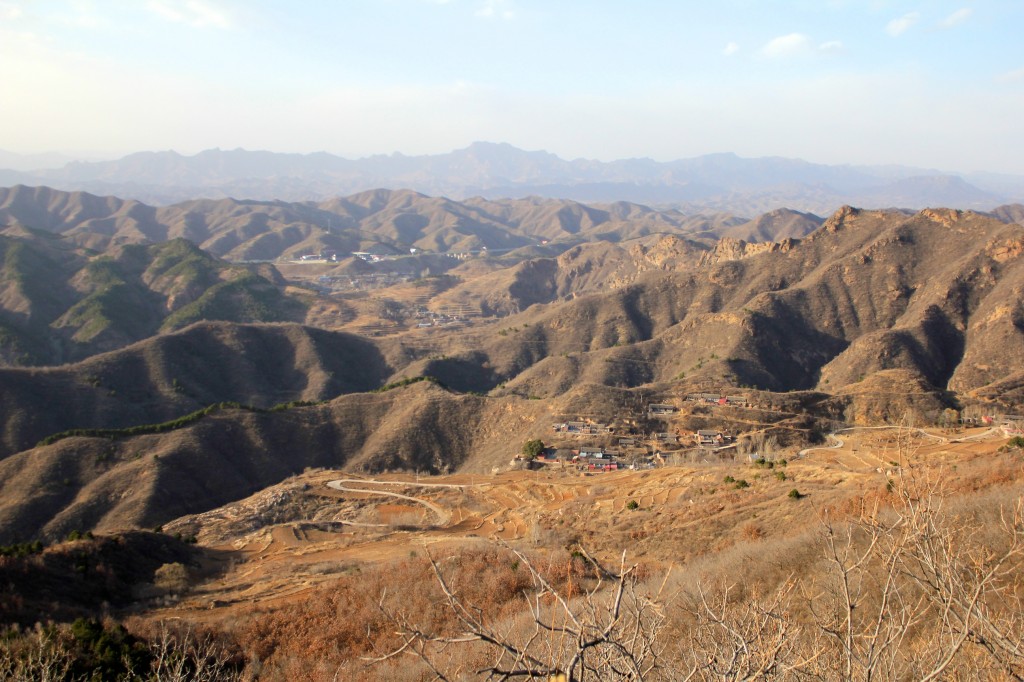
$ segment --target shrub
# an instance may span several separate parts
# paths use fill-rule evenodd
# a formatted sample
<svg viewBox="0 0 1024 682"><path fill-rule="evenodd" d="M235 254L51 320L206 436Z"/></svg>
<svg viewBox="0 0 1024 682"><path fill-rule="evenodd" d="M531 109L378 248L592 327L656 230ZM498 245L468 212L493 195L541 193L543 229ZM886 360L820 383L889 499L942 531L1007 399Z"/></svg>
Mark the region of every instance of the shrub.
<svg viewBox="0 0 1024 682"><path fill-rule="evenodd" d="M626 504L626 508L630 510L635 510L639 508L639 503L635 500L631 500Z"/></svg>
<svg viewBox="0 0 1024 682"><path fill-rule="evenodd" d="M37 540L32 542L19 542L8 545L0 545L0 556L24 557L41 553L44 547L40 541Z"/></svg>
<svg viewBox="0 0 1024 682"><path fill-rule="evenodd" d="M319 405L328 401L306 401L299 400L278 404L266 409L230 401L219 402L167 422L140 425L124 428L82 428L72 429L50 435L39 442L36 446L45 446L66 438L75 437L118 438L170 432L186 427L208 416L230 409L242 410L255 413L282 412L295 408ZM434 377L417 377L390 384L375 391L379 392L421 381L428 381L441 385ZM70 485L70 479L65 479L66 485Z"/></svg>
<svg viewBox="0 0 1024 682"><path fill-rule="evenodd" d="M420 382L425 381L435 384L444 389L448 388L439 380L435 377L426 375L403 379L385 385L371 392L381 393Z"/></svg>
<svg viewBox="0 0 1024 682"><path fill-rule="evenodd" d="M189 576L188 569L181 563L175 562L162 565L154 572L154 584L159 588L168 592L179 593L186 590L189 586Z"/></svg>
<svg viewBox="0 0 1024 682"><path fill-rule="evenodd" d="M132 670L145 669L150 664L151 656L144 642L130 634L121 624L105 624L95 619L78 618L70 625L71 669L67 679L129 679ZM37 679L48 679L45 675Z"/></svg>
<svg viewBox="0 0 1024 682"><path fill-rule="evenodd" d="M796 500L802 499L805 495L801 493L795 488L788 493L788 498Z"/></svg>

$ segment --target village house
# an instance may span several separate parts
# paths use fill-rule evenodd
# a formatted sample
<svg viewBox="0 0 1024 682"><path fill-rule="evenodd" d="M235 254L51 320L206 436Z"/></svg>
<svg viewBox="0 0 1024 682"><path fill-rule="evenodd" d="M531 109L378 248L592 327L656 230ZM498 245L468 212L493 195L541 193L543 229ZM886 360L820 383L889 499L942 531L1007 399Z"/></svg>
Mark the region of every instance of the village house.
<svg viewBox="0 0 1024 682"><path fill-rule="evenodd" d="M553 457L564 465L572 462L577 454L576 452L571 449L565 448L558 448Z"/></svg>
<svg viewBox="0 0 1024 682"><path fill-rule="evenodd" d="M610 451L597 447L581 447L575 461L578 470L583 471L608 471L617 470L621 467L615 456L619 453Z"/></svg>
<svg viewBox="0 0 1024 682"><path fill-rule="evenodd" d="M1004 436L1009 437L1015 437L1024 435L1024 417L1013 415L1003 415L1001 422L1001 426Z"/></svg>
<svg viewBox="0 0 1024 682"><path fill-rule="evenodd" d="M678 408L673 405L667 404L651 404L648 408L648 416L658 416L674 414L678 411Z"/></svg>
<svg viewBox="0 0 1024 682"><path fill-rule="evenodd" d="M511 469L516 470L526 469L529 470L538 470L554 466L557 467L563 467L575 461L577 455L576 451L562 448L546 447L535 457L531 458L518 455L511 461Z"/></svg>
<svg viewBox="0 0 1024 682"><path fill-rule="evenodd" d="M637 458L632 461L629 466L629 469L634 470L654 469L656 466L653 456L648 456L641 458Z"/></svg>
<svg viewBox="0 0 1024 682"><path fill-rule="evenodd" d="M696 433L696 441L699 446L715 446L724 444L726 439L725 435L721 431L709 430L698 430Z"/></svg>
<svg viewBox="0 0 1024 682"><path fill-rule="evenodd" d="M686 395L686 401L715 405L726 405L738 407L745 407L749 404L746 396L725 396L715 393L695 393Z"/></svg>
<svg viewBox="0 0 1024 682"><path fill-rule="evenodd" d="M571 421L562 423L556 423L552 425L553 431L557 433L566 433L576 435L596 435L609 434L613 433L614 428L606 424L585 422L581 421Z"/></svg>

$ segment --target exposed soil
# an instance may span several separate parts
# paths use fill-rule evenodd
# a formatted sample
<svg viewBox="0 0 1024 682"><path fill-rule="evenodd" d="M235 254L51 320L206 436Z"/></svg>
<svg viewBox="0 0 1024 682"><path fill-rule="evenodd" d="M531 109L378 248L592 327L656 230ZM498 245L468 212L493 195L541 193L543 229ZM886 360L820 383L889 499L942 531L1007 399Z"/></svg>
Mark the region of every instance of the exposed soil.
<svg viewBox="0 0 1024 682"><path fill-rule="evenodd" d="M682 564L749 540L786 537L806 532L826 509L833 517L854 512L864 500L885 495L887 480L941 470L944 488L953 493L1004 484L1021 477L1021 452L1004 448L1005 437L983 428L957 434L890 429L859 429L840 434L841 444L810 449L782 464L722 461L650 470L584 474L556 467L543 471L516 471L493 475L458 475L424 478L408 475L360 477L322 470L305 473L238 503L168 524L166 532L197 533L200 544L218 551L221 576L197 586L175 606L152 613L155 618L178 617L214 622L252 606L271 607L287 603L343 574L360 571L362 566L396 560L427 552L436 557L475 544L502 541L538 550L584 546L599 557L616 558L624 550L633 558L657 565ZM792 489L798 489L803 499L788 498ZM743 479L749 487L736 486Z"/></svg>

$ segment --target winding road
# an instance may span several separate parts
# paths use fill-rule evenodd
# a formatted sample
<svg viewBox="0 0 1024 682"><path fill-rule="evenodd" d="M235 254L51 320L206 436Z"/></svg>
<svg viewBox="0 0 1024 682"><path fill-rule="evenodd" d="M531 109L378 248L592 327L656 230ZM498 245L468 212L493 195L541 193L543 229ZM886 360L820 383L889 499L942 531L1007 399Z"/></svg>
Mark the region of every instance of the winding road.
<svg viewBox="0 0 1024 682"><path fill-rule="evenodd" d="M338 491L359 493L391 497L421 504L431 510L436 516L440 525L447 525L450 521L450 514L434 503L415 497L399 493L376 489L357 488L347 487L345 483L357 483L373 485L400 485L404 486L417 485L423 487L434 487L463 488L468 486L453 484L422 483L385 482L362 479L337 479L326 482L327 486Z"/></svg>
<svg viewBox="0 0 1024 682"><path fill-rule="evenodd" d="M942 443L960 443L984 438L997 432L997 428L992 428L982 433L957 439L950 439L930 433L921 428L900 426L875 426L873 427L847 427L830 433L826 436L836 442L834 445L809 447L799 451L796 455L801 458L805 457L809 452L817 450L835 450L844 447L845 441L837 434L859 430L874 430L899 429L917 433L923 436L935 439Z"/></svg>

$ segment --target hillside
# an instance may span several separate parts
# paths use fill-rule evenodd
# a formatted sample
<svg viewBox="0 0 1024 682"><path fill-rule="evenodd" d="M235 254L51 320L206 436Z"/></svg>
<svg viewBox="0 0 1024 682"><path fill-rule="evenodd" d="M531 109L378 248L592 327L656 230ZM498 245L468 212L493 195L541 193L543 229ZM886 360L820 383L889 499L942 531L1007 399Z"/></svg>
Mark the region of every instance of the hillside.
<svg viewBox="0 0 1024 682"><path fill-rule="evenodd" d="M0 368L0 402L3 414L3 455L30 447L50 434L77 428L118 428L169 421L215 403L227 401L262 407L299 400L314 401L332 398L339 394L371 390L381 385L391 372L379 350L367 340L354 335L328 332L296 325L242 325L204 321L175 333L167 333L79 363L50 368Z"/></svg>
<svg viewBox="0 0 1024 682"><path fill-rule="evenodd" d="M432 374L457 390L517 392L522 395L555 396L582 381L626 388L668 382L750 385L780 391L815 388L832 393L883 370L903 370L934 389L993 397L987 387L1019 372L1019 308L1021 227L969 212L931 211L913 214L848 210L838 213L809 238L765 245L724 239L713 248L671 237L635 241L628 245L598 244L576 247L553 259L537 259L487 272L435 294L432 305L477 305L484 317L468 331L419 330L377 341L362 341L357 356L367 358L376 378L348 390L369 390L391 377ZM161 421L220 400L248 401L260 391L204 390L205 378L197 375L197 400L184 404L175 399L143 420ZM47 421L46 429L10 428L7 447L22 447L63 428L132 424L134 417L116 424L81 417L77 423ZM302 394L268 381L260 390L280 400L329 398L345 390L337 386ZM43 371L40 376L96 376L88 366ZM190 352L200 357L221 352L202 343ZM50 389L33 377L36 394L44 397ZM125 390L124 380L114 380L118 396ZM322 339L355 339L322 332ZM162 388L170 379L149 383ZM110 413L122 409L114 399ZM116 352L106 362L118 363Z"/></svg>
<svg viewBox="0 0 1024 682"><path fill-rule="evenodd" d="M0 537L9 540L31 537L62 538L72 529L108 530L159 525L184 514L198 513L254 493L308 467L328 467L378 471L393 469L445 471L469 465L479 468L507 462L505 451L508 435L524 429L541 430L549 421L550 405L523 405L519 399L497 399L455 394L426 381L376 394L343 395L327 403L266 412L227 408L174 431L114 438L71 437L0 460L0 494Z"/></svg>
<svg viewBox="0 0 1024 682"><path fill-rule="evenodd" d="M184 237L213 255L231 260L266 260L327 252L343 255L358 251L407 255L410 248L433 252L508 250L531 245L543 240L573 243L602 240L618 241L658 233L693 234L721 230L746 222L742 219L723 214L686 216L676 211L658 211L637 204L583 205L573 201L531 198L497 201L474 199L460 202L404 190L375 190L320 202L240 201L232 199L188 201L161 207L80 192L68 193L43 187L0 189L0 223L58 233L74 244L101 250L118 244L160 242Z"/></svg>
<svg viewBox="0 0 1024 682"><path fill-rule="evenodd" d="M65 363L121 347L139 340L178 329L198 320L261 321L301 321L305 315L306 303L283 293L280 278L273 279L273 271L223 263L181 238L153 245L117 244L101 255L47 232L8 226L0 238L0 365L44 365Z"/></svg>
<svg viewBox="0 0 1024 682"><path fill-rule="evenodd" d="M748 222L723 229L709 231L718 238L728 237L749 242L771 242L804 237L819 228L824 221L816 215L785 209L778 209L764 214Z"/></svg>
<svg viewBox="0 0 1024 682"><path fill-rule="evenodd" d="M429 305L478 305L479 313L470 326L398 329L378 339L291 324L200 323L67 366L0 370L6 516L7 537L56 536L70 528L153 525L176 513L194 513L258 490L309 465L360 470L488 471L507 462L525 439L549 436L550 423L584 417L653 431L635 407L651 400L682 402L684 393L711 389L760 395L769 412L688 412L675 428L775 429L788 444L813 439L833 419L870 423L899 421L908 411L933 421L946 409L984 401L988 410L1020 410L1024 227L982 214L941 209L912 213L844 208L806 238L755 244L727 237L712 245L668 235L578 245L556 257L526 260L509 266L491 260L459 270L461 280L428 287L408 286L407 296L423 291ZM67 429L126 429L169 422L225 400L259 409L226 406L182 423L35 444ZM425 383L370 394L389 381L434 376L447 388ZM144 264L148 273L156 260L124 257L158 247L130 246L112 262ZM263 411L280 403L326 400L327 404Z"/></svg>
<svg viewBox="0 0 1024 682"><path fill-rule="evenodd" d="M556 395L576 380L626 387L673 380L759 386L781 391L808 388L833 391L885 370L904 369L932 387L967 394L1019 371L1022 361L1019 326L1022 228L983 215L941 210L915 214L847 209L830 218L823 228L806 239L762 246L724 240L710 250L667 239L658 244L672 255L663 271L652 263L641 273L638 260L617 252L607 257L610 247L582 247L553 260L533 261L486 276L474 294L468 284L443 293L444 299L481 300L482 311L520 312L493 325L500 334L474 336L475 355L508 389L543 396ZM589 268L595 269L595 282L588 286Z"/></svg>
<svg viewBox="0 0 1024 682"><path fill-rule="evenodd" d="M54 544L26 557L0 557L0 573L25 599L8 598L1 603L6 618L27 624L37 617L68 618L103 606L113 618L123 618L133 633L150 635L170 622L219 633L258 674L328 680L339 674L366 679L428 676L428 671L413 658L367 665L366 656L399 648L405 623L462 634L433 572L438 570L461 603L482 613L504 633L526 615L524 598L536 594L531 568L564 596L595 587L593 559L614 571L623 555L639 579L626 585L645 604L664 605L665 630L643 631L665 640L664 680L701 663L670 645L683 637L708 651L717 643L694 617L719 604L729 623L761 623L768 608L773 620L793 626L783 641L806 645L812 661L821 659L821 641L812 635L830 622L815 619L804 594L841 594L842 577L873 575L881 567L895 565L902 595L913 583L918 549L939 537L936 561L982 554L1000 562L1000 582L979 583L986 596L985 621L1013 626L1021 563L1016 549L1021 528L1004 522L1021 495L1020 452L982 429L954 433L893 428L851 429L836 447L811 448L795 458L751 461L725 457L645 470L586 475L558 465L535 471L431 477L402 473L371 477L313 468L231 503L169 521L156 532L134 532ZM870 611L856 630L869 639L877 614L908 613L875 598L878 583L871 581L871 592L860 592L852 610ZM830 538L866 554L871 574L860 564L845 575L829 550ZM462 637L430 658L446 670L459 671L471 645ZM908 535L894 509L929 523L926 534ZM147 463L143 476L172 483L161 471L169 452ZM960 655L965 676L978 675L978 647ZM69 514L46 529L54 535L89 516ZM154 585L169 564L180 569L175 587ZM969 582L990 564L957 563ZM916 643L930 642L920 629L938 618L911 622ZM607 575L610 588L595 593L599 604L614 593L615 574ZM877 545L869 545L871 524L883 523ZM838 666L822 664L822 677L833 678ZM183 544L178 538L198 539L198 545Z"/></svg>

